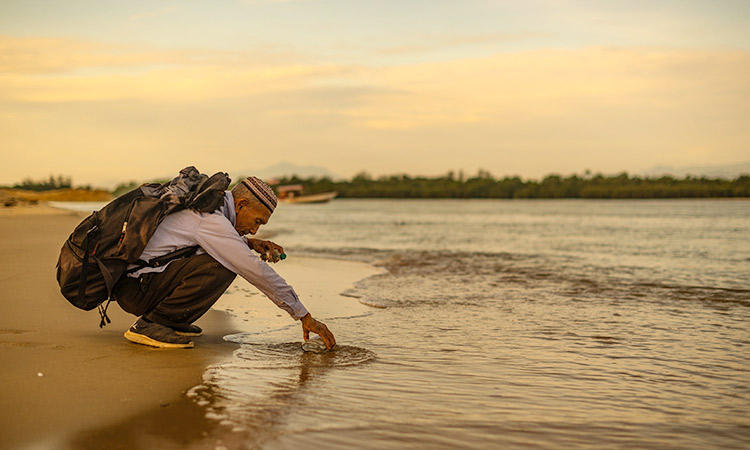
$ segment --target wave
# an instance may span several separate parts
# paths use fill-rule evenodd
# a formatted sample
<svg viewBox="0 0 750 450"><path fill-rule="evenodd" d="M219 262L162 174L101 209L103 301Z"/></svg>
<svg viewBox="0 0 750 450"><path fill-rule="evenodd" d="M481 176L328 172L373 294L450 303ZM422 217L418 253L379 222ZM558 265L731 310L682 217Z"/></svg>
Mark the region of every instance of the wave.
<svg viewBox="0 0 750 450"><path fill-rule="evenodd" d="M442 250L390 250L360 247L331 248L295 247L288 251L305 255L365 262L384 268L387 272L361 281L343 293L367 304L374 304L380 307L407 306L449 301L465 304L483 304L509 298L545 300L559 300L654 301L659 302L698 301L719 306L733 304L750 307L750 289L743 288L691 283L692 277L672 269L630 266L608 266L604 260L598 264L584 258L567 255L552 255L499 252L473 252Z"/></svg>

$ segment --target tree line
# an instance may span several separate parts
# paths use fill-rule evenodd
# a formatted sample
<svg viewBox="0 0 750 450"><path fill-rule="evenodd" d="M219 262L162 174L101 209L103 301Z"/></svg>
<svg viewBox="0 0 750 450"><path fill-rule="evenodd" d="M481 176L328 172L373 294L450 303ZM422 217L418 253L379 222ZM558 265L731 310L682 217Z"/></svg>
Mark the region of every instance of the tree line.
<svg viewBox="0 0 750 450"><path fill-rule="evenodd" d="M650 177L630 176L625 172L615 175L590 174L563 176L551 173L540 180L524 180L517 176L496 178L486 171L480 170L473 176L466 178L462 172L449 172L445 175L430 177L399 174L373 177L364 171L347 180L334 180L328 177L310 177L288 176L278 179L279 184L302 184L306 194L337 191L339 198L515 198L523 199L544 198L687 198L720 197L750 197L750 175L744 174L733 179L687 176L679 179L671 176ZM48 179L34 180L27 178L11 187L36 191L72 188L71 177L50 175ZM131 181L117 186L112 192L116 196L138 187L140 183ZM91 189L91 186L79 186L78 189ZM169 180L154 180L161 183Z"/></svg>
<svg viewBox="0 0 750 450"><path fill-rule="evenodd" d="M50 175L47 179L34 180L27 177L20 182L8 187L16 189L20 189L34 191L41 191L71 188L72 186L72 180L70 176L56 175L58 176Z"/></svg>
<svg viewBox="0 0 750 450"><path fill-rule="evenodd" d="M562 198L618 199L631 198L692 198L715 197L750 197L750 175L745 174L730 180L726 179L688 176L681 178L669 176L651 177L629 176L626 172L609 176L598 174L573 175L565 177L552 173L539 180L524 180L517 176L496 178L486 171L481 170L474 176L466 178L460 173L450 172L446 175L433 177L411 176L404 174L382 176L375 178L363 171L350 179L336 181L326 177L303 178L296 176L288 176L279 179L279 184L300 184L304 186L304 193L310 194L337 190L339 198L499 198L507 199Z"/></svg>

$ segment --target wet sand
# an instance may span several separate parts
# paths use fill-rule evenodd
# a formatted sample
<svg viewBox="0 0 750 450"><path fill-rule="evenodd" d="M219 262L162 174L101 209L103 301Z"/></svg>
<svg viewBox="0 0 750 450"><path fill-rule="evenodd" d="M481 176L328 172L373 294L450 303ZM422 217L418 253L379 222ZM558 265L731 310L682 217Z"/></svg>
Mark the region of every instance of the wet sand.
<svg viewBox="0 0 750 450"><path fill-rule="evenodd" d="M97 311L79 311L62 297L55 279L55 267L60 247L82 216L39 205L35 207L6 209L0 213L0 355L3 367L0 391L0 448L213 448L227 431L204 418L205 411L183 395L188 389L201 383L206 366L229 359L238 345L223 341L223 336L247 329L248 325L218 309L231 308L229 299L220 299L216 307L197 322L204 330L204 336L195 338L196 348L185 350L157 350L127 342L121 335L134 319L113 303L108 311L113 323L99 330ZM322 304L327 298L347 299L336 294L343 289L342 279L353 281L370 274L361 263L333 262L338 272L333 274L321 260L302 259L278 268L281 274L294 285L312 312L327 313ZM252 326L268 326L273 322L293 323L283 311L276 309L279 314L269 311L267 317L256 317ZM271 303L258 292L257 301ZM307 272L313 264L322 270ZM330 275L330 280L321 279L321 273Z"/></svg>
<svg viewBox="0 0 750 450"><path fill-rule="evenodd" d="M60 246L81 217L41 206L10 210L0 215L0 357L3 366L0 392L0 449L41 444L55 447L81 430L99 427L127 419L153 408L166 408L179 402L183 391L200 382L204 366L232 352L233 346L223 341L222 336L233 329L225 313L212 311L199 322L207 331L194 350L161 351L128 343L121 335L134 319L114 304L110 306L111 325L99 330L97 312L77 310L61 296L55 278L55 267Z"/></svg>

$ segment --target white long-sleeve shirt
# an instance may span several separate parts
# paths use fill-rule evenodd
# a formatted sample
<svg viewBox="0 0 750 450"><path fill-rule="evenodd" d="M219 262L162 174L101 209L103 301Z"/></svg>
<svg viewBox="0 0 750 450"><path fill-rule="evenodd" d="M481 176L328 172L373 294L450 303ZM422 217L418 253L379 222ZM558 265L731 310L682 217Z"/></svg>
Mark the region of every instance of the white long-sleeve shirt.
<svg viewBox="0 0 750 450"><path fill-rule="evenodd" d="M229 270L241 276L256 287L278 306L286 311L296 320L309 313L291 286L266 263L257 256L235 229L236 216L232 191L225 191L224 205L213 213L201 213L191 210L184 210L168 215L159 225L147 244L139 259L147 261L184 247L199 245L198 254L207 253ZM131 277L137 277L146 272L162 272L169 264L159 267L145 267L127 275ZM132 264L129 268L137 267Z"/></svg>

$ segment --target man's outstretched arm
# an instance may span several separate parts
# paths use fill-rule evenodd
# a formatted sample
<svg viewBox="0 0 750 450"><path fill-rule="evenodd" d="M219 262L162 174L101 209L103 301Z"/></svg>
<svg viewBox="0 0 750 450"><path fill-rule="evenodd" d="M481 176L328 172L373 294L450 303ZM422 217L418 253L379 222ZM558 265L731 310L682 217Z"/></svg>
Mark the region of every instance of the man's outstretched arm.
<svg viewBox="0 0 750 450"><path fill-rule="evenodd" d="M228 220L218 215L208 215L203 218L195 233L196 242L210 255L225 267L241 276L256 287L278 306L288 312L294 319L301 320L304 337L307 341L310 332L318 334L330 350L335 344L335 339L333 335L323 323L314 319L303 305L292 287L266 263L260 260L253 252L247 244L244 238L240 236Z"/></svg>
<svg viewBox="0 0 750 450"><path fill-rule="evenodd" d="M298 320L309 313L299 299L296 293L291 286L266 263L260 260L256 254L252 251L226 218L216 215L209 215L204 217L196 231L196 241L203 249L225 267L241 276L256 287L278 306L288 312L294 319Z"/></svg>

